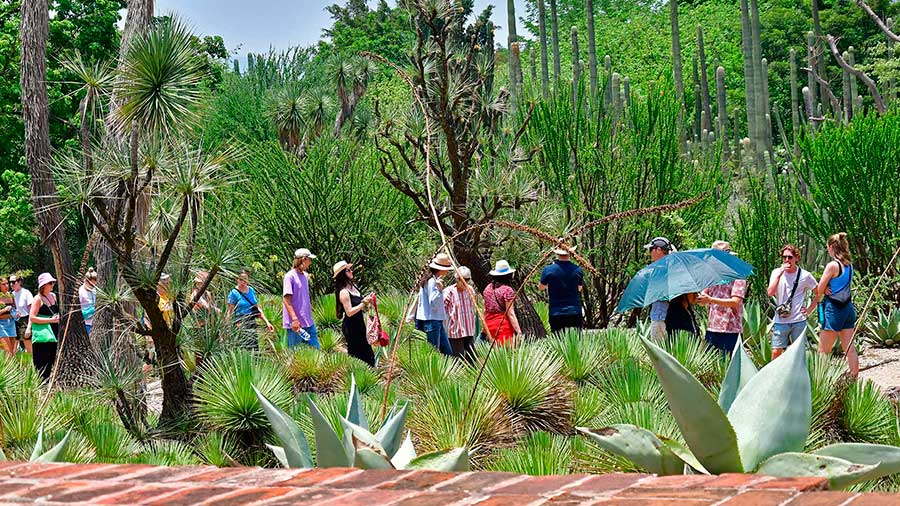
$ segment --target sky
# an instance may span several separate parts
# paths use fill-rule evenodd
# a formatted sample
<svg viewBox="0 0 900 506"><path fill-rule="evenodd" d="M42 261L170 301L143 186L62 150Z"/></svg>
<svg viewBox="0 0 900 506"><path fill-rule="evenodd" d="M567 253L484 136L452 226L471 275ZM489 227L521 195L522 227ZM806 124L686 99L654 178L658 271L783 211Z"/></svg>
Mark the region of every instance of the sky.
<svg viewBox="0 0 900 506"><path fill-rule="evenodd" d="M336 3L344 4L344 0L155 0L156 15L163 15L175 12L188 21L195 31L203 35L213 34L222 35L229 50L239 50L237 54L242 57L248 52L266 52L269 48L284 49L295 46L312 45L320 39L323 28L332 26L330 16L324 7ZM495 41L506 44L506 0L475 0L475 12L479 13L487 4L494 4L493 21L500 26L495 34ZM524 13L525 0L515 0L517 6L516 15L521 18ZM370 6L376 5L376 0L370 0Z"/></svg>

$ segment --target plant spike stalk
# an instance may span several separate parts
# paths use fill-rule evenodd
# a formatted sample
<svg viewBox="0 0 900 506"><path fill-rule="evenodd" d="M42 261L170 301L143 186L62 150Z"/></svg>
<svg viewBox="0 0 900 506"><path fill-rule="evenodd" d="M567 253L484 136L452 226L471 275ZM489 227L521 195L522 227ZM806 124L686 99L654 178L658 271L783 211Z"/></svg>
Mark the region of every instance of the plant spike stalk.
<svg viewBox="0 0 900 506"><path fill-rule="evenodd" d="M764 124L765 128L764 135L766 146L770 153L770 156L773 151L773 132L771 120L771 109L769 89L768 70L768 61L764 57L761 61L762 77L763 105L763 112L764 110L766 120Z"/></svg>
<svg viewBox="0 0 900 506"><path fill-rule="evenodd" d="M790 82L791 104L791 110L792 132L794 157L799 154L798 136L800 127L798 95L797 72L796 51L792 48L789 53L790 63Z"/></svg>
<svg viewBox="0 0 900 506"><path fill-rule="evenodd" d="M541 83L542 95L545 100L549 97L549 71L548 52L546 22L546 9L544 0L537 0L539 31L540 59L541 69Z"/></svg>
<svg viewBox="0 0 900 506"><path fill-rule="evenodd" d="M534 46L530 43L528 49L530 61L530 74L532 86L536 85L537 81L537 59Z"/></svg>
<svg viewBox="0 0 900 506"><path fill-rule="evenodd" d="M578 36L577 27L573 26L571 28L572 62L573 71L572 88L572 107L577 109L579 84L581 73L581 69L578 42Z"/></svg>
<svg viewBox="0 0 900 506"><path fill-rule="evenodd" d="M712 117L710 91L708 76L708 71L705 51L703 39L703 30L702 25L697 24L698 46L700 69L700 81L701 91L702 109L706 114L707 122L700 125L704 128L711 131L712 127L711 123Z"/></svg>
<svg viewBox="0 0 900 506"><path fill-rule="evenodd" d="M855 75L849 76L850 82L851 108L851 118L859 112L856 106L856 98L858 95L858 84ZM849 46L847 53L847 57L845 58L851 67L855 67L855 50L853 46Z"/></svg>
<svg viewBox="0 0 900 506"><path fill-rule="evenodd" d="M514 109L518 101L518 87L517 78L519 74L518 69L518 52L514 49L517 40L516 29L516 25L515 4L514 0L507 0L508 48L510 54L509 59L510 98L511 107Z"/></svg>
<svg viewBox="0 0 900 506"><path fill-rule="evenodd" d="M596 99L598 90L598 65L595 38L594 15L593 0L585 0L589 61L590 85L590 98L589 103L593 103ZM508 0L510 3L514 0Z"/></svg>
<svg viewBox="0 0 900 506"><path fill-rule="evenodd" d="M702 106L701 91L699 73L699 66L697 54L693 54L692 57L693 93L693 98L694 118L693 122L694 130L693 134L695 140L699 140L703 127L701 118L703 110Z"/></svg>
<svg viewBox="0 0 900 506"><path fill-rule="evenodd" d="M680 38L678 20L678 0L669 0L669 12L671 31L671 40L673 59L673 74L675 82L676 96L684 109L685 93Z"/></svg>
<svg viewBox="0 0 900 506"><path fill-rule="evenodd" d="M551 41L554 60L554 85L556 90L559 86L559 81L561 73L561 64L560 59L558 21L557 4L557 0L550 0L551 34Z"/></svg>
<svg viewBox="0 0 900 506"><path fill-rule="evenodd" d="M749 0L741 0L740 4L742 25L743 68L745 83L745 94L747 117L747 138L753 139L757 127L756 96L757 89L754 70L753 47L752 33L749 10Z"/></svg>
<svg viewBox="0 0 900 506"><path fill-rule="evenodd" d="M726 158L730 155L729 139L727 134L728 124L728 116L726 99L725 78L725 71L724 67L720 66L716 68L716 86L718 131L716 137L722 141L724 153Z"/></svg>

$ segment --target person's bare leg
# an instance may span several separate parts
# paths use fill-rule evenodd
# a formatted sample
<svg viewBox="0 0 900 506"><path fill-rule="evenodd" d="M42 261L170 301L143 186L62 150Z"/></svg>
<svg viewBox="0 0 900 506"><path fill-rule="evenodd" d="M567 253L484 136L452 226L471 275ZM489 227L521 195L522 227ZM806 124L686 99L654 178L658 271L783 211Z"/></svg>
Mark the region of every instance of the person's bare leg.
<svg viewBox="0 0 900 506"><path fill-rule="evenodd" d="M855 329L853 328L843 330L839 333L842 347L847 359L851 377L856 378L859 373L858 353L854 344L853 339Z"/></svg>
<svg viewBox="0 0 900 506"><path fill-rule="evenodd" d="M29 339L23 339L22 341L26 350L27 353L31 354L33 353L32 348L32 341L29 337Z"/></svg>
<svg viewBox="0 0 900 506"><path fill-rule="evenodd" d="M6 338L0 339L2 342L2 346L9 356L11 357L15 355L15 348L17 344L17 341L15 337Z"/></svg>
<svg viewBox="0 0 900 506"><path fill-rule="evenodd" d="M819 353L829 355L833 348L834 344L837 339L838 334L836 331L826 330L822 330L821 333L818 345L818 349Z"/></svg>
<svg viewBox="0 0 900 506"><path fill-rule="evenodd" d="M772 360L774 360L780 356L785 350L784 348L773 348L772 355Z"/></svg>

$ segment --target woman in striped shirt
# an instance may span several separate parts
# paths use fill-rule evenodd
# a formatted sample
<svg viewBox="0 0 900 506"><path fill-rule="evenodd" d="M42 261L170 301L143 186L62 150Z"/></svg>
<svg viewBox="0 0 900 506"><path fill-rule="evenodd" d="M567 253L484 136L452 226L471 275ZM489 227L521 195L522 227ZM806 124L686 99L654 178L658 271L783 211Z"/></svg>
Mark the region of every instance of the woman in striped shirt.
<svg viewBox="0 0 900 506"><path fill-rule="evenodd" d="M450 346L455 357L462 358L469 360L474 356L474 337L477 333L477 318L473 291L469 288L471 281L471 274L470 269L461 265L454 274L456 283L444 289L443 295Z"/></svg>

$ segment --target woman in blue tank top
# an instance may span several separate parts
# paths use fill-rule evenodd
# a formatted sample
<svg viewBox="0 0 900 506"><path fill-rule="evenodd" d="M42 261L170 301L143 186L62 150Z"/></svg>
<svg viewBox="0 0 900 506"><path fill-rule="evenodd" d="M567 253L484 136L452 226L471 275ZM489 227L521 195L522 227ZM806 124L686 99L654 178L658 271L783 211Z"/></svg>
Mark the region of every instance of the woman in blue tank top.
<svg viewBox="0 0 900 506"><path fill-rule="evenodd" d="M836 340L840 337L841 346L847 358L849 368L852 377L857 377L859 371L858 356L853 340L857 318L851 294L851 285L854 271L845 232L832 235L827 241L828 253L833 259L826 267L810 305L803 312L807 315L811 313L819 300L823 299L821 320L822 328L818 348L819 353L830 354Z"/></svg>

